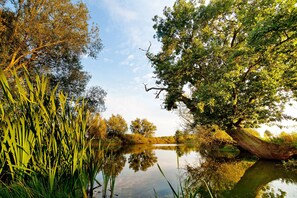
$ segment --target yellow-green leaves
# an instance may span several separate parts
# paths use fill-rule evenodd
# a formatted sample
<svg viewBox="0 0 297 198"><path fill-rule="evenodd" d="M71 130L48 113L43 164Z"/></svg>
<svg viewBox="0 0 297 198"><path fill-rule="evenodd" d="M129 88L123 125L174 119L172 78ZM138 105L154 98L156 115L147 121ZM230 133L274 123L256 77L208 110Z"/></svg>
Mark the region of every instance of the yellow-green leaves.
<svg viewBox="0 0 297 198"><path fill-rule="evenodd" d="M144 119L136 118L135 120L131 121L130 129L133 134L139 134L144 136L145 137L152 137L154 134L157 128L154 124L150 122L146 119Z"/></svg>
<svg viewBox="0 0 297 198"><path fill-rule="evenodd" d="M297 9L293 0L285 1L264 0L254 1L239 1L229 0L219 1L213 0L207 5L201 5L195 1L177 0L173 9L165 9L163 18L155 17L155 27L158 40L162 42L163 46L162 50L156 54L148 53L148 57L151 61L156 74L158 87L164 88L167 92L164 103L168 110L176 108L179 103L184 103L194 117L194 121L198 124L216 124L223 128L242 124L246 127L254 127L261 123L266 123L272 120L282 120L285 116L283 110L286 103L292 96L292 91L297 97L297 68L296 64L297 56L296 52L297 28ZM192 91L189 96L185 95L184 86L190 86Z"/></svg>
<svg viewBox="0 0 297 198"><path fill-rule="evenodd" d="M127 123L121 115L117 114L118 115L113 115L108 119L106 123L107 127L107 130L108 134L113 135L120 134L124 134L128 129Z"/></svg>
<svg viewBox="0 0 297 198"><path fill-rule="evenodd" d="M49 86L47 78L37 76L34 80L28 76L20 78L15 74L12 82L16 85L15 90L10 87L5 76L1 75L0 83L2 86L3 97L0 101L0 107L1 129L0 127L1 143L0 154L1 158L0 171L5 174L10 175L13 179L17 178L22 179L25 175L34 172L42 175L48 178L50 189L52 192L54 184L58 178L57 174L76 174L83 169L83 163L87 158L86 152L87 140L85 139L88 116L84 108L84 104L80 102L68 101L63 93L57 93L56 88L49 93L47 90Z"/></svg>

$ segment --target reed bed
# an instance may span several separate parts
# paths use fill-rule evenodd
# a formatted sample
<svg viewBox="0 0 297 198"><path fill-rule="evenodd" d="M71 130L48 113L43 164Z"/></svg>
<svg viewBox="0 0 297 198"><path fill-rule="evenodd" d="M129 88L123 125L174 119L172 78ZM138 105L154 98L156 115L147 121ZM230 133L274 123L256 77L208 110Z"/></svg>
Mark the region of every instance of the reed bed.
<svg viewBox="0 0 297 198"><path fill-rule="evenodd" d="M87 122L89 114L84 105L84 101L71 101L61 92L57 92L57 87L53 90L49 90L49 80L44 77L37 76L33 79L26 75L22 79L13 73L11 78L7 79L3 72L0 70L0 85L1 89L0 112L0 138L1 142L0 149L0 197L5 197L9 195L17 197L86 197L90 189L89 185L93 186L94 177L99 170L103 163L104 154L102 149L95 152L91 147L91 141L84 137L88 129Z"/></svg>

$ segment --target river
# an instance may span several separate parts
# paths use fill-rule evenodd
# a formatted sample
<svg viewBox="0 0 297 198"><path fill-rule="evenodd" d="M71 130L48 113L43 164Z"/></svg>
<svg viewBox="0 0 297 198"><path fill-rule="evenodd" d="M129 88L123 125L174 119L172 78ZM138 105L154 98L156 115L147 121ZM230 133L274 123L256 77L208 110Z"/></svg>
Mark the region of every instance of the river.
<svg viewBox="0 0 297 198"><path fill-rule="evenodd" d="M119 149L111 152L111 156L106 161L104 168L97 174L96 179L100 184L94 191L94 197L130 197L134 198L159 197L174 197L173 191L170 186L171 185L175 192L182 197L190 197L190 195L196 193L197 197L238 197L243 198L266 197L285 197L292 198L297 197L297 174L296 170L286 170L280 163L269 161L258 161L253 158L229 158L231 157L213 158L200 154L195 147L187 147L183 145L137 145ZM161 174L164 173L165 177Z"/></svg>

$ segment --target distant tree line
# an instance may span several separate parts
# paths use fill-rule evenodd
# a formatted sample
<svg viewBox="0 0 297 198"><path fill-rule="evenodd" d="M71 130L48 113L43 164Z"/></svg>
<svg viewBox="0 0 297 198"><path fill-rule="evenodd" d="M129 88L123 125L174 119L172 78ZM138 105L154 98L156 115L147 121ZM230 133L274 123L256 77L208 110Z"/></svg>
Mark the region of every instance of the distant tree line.
<svg viewBox="0 0 297 198"><path fill-rule="evenodd" d="M125 134L128 130L128 125L124 118L120 115L118 114L116 115L112 114L112 116L108 119L103 119L99 113L93 115L90 119L89 124L90 127L88 136L91 138L103 139L107 137L114 137L119 136ZM136 118L135 120L131 121L130 127L132 134L137 134L141 135L145 137L153 137L156 131L157 127L152 123L145 119Z"/></svg>

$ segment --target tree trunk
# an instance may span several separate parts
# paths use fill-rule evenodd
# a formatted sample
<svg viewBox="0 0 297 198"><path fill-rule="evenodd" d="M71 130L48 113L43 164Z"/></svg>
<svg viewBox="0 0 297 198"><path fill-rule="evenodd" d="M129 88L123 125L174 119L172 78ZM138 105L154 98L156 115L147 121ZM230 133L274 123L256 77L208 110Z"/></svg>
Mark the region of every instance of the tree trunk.
<svg viewBox="0 0 297 198"><path fill-rule="evenodd" d="M237 142L240 147L257 156L262 159L279 160L284 160L289 158L293 156L293 155L297 155L297 150L295 147L283 144L282 145L264 141L254 136L249 133L245 132L243 128L238 127L238 128L230 130L227 131L230 136Z"/></svg>

